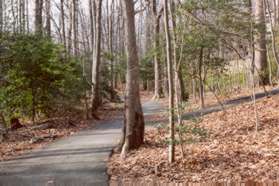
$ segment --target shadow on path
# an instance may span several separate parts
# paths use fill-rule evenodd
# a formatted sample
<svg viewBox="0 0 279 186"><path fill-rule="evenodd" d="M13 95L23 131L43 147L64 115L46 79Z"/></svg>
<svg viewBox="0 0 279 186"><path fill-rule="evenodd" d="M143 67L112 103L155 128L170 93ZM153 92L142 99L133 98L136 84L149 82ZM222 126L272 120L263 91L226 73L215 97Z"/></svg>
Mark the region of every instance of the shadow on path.
<svg viewBox="0 0 279 186"><path fill-rule="evenodd" d="M12 160L3 162L0 163L0 186L27 186L66 185L64 186L79 185L108 185L108 176L106 173L106 164L111 152L112 148L116 146L121 133L122 120L115 120L113 121L105 121L101 122L94 128L90 130L80 132L72 136L57 141L43 149L35 150L31 153L25 154Z"/></svg>
<svg viewBox="0 0 279 186"><path fill-rule="evenodd" d="M53 185L77 186L89 185L100 186L108 185L108 176L106 173L106 164L112 149L112 148L116 146L121 135L121 127L123 122L121 118L118 120L100 122L94 129L80 132L70 137L58 141L40 150L36 150L31 153L18 157L12 160L0 163L0 186L38 186ZM143 104L143 111L146 116L164 112L167 110L155 101L150 101ZM187 113L183 115L183 119L189 119L222 110L221 105L216 105L193 112ZM251 97L249 96L239 98L223 102L226 107L230 107L236 105L246 102L251 101ZM279 89L274 89L268 94L273 95L279 94ZM258 93L256 97L259 99L265 97L265 93Z"/></svg>

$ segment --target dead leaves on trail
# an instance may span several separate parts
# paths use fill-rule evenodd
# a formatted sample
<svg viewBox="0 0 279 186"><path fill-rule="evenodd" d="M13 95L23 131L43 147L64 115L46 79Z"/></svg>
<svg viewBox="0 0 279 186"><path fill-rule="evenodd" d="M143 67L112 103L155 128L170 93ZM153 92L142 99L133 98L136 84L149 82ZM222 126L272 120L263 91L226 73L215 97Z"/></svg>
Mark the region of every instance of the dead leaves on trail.
<svg viewBox="0 0 279 186"><path fill-rule="evenodd" d="M11 131L6 134L6 137L3 142L0 143L0 161L8 160L34 149L40 148L58 139L72 135L79 131L95 125L97 121L87 121L81 116L76 113L75 114L71 113L71 115L67 114L65 117L55 118L50 119L43 121L41 121L39 125L34 126L30 126L15 131ZM99 113L102 120L108 120L117 119L121 114L123 108L121 104L107 104L101 108Z"/></svg>
<svg viewBox="0 0 279 186"><path fill-rule="evenodd" d="M199 126L207 130L208 134L206 139L197 143L185 144L186 158L183 159L180 152L180 146L176 146L176 163L169 165L167 162L167 146L164 142L167 133L166 129L151 129L146 132L146 144L138 150L132 152L125 161L121 160L117 153L112 158L109 165L109 172L112 176L112 179L124 178L135 179L133 178L152 179L158 179L167 182L209 182L216 181L220 182L229 181L246 181L250 180L257 181L265 181L270 180L277 181L279 178L279 96L273 96L275 97L262 99L257 102L260 123L258 133L255 132L255 123L254 108L252 104L246 104L233 108L227 109L227 112L221 112L213 113L202 118L199 124Z"/></svg>
<svg viewBox="0 0 279 186"><path fill-rule="evenodd" d="M8 160L13 158L33 149L40 148L53 141L60 138L64 137L69 136L84 128L88 127L88 123L81 121L76 121L74 125L69 126L64 124L65 123L62 120L54 125L50 125L46 128L42 128L34 129L31 127L24 128L14 131L10 131L4 136L6 136L4 140L0 145L0 161Z"/></svg>

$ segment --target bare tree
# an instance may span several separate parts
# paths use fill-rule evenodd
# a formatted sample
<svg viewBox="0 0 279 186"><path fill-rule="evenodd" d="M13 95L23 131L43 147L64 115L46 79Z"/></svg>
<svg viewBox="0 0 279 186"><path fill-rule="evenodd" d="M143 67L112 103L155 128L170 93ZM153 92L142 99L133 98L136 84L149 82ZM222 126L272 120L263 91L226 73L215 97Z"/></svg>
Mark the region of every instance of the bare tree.
<svg viewBox="0 0 279 186"><path fill-rule="evenodd" d="M62 31L62 41L65 48L66 48L66 31L65 26L66 28L65 23L65 11L64 4L64 0L60 0L60 9L61 15L60 15Z"/></svg>
<svg viewBox="0 0 279 186"><path fill-rule="evenodd" d="M166 42L167 65L168 78L169 96L169 143L169 161L170 163L174 162L175 158L174 156L175 152L174 135L175 131L174 130L174 93L173 74L173 69L172 50L172 44L170 31L169 26L169 19L168 0L164 0L164 22L165 26Z"/></svg>
<svg viewBox="0 0 279 186"><path fill-rule="evenodd" d="M51 1L49 0L45 0L46 14L46 33L48 37L51 37Z"/></svg>
<svg viewBox="0 0 279 186"><path fill-rule="evenodd" d="M255 21L257 29L256 28L255 38L254 43L255 41L255 66L257 70L259 73L260 83L265 84L269 83L268 82L268 77L266 72L267 66L267 57L266 38L266 32L265 15L264 4L264 0L255 0Z"/></svg>
<svg viewBox="0 0 279 186"><path fill-rule="evenodd" d="M72 19L73 23L72 22L73 28L73 41L74 51L74 55L77 56L79 51L79 46L78 35L79 29L78 31L79 25L78 21L79 23L78 16L78 0L73 0L72 9L72 17L73 15Z"/></svg>
<svg viewBox="0 0 279 186"><path fill-rule="evenodd" d="M43 4L43 0L36 0L35 3L35 32L40 35L43 33L43 20L42 16Z"/></svg>
<svg viewBox="0 0 279 186"><path fill-rule="evenodd" d="M95 39L93 45L93 52L92 71L92 116L95 116L95 114L97 110L101 103L100 90L99 91L100 85L100 74L101 52L101 33L102 9L102 0L95 0L96 2L91 3L97 5L96 8L97 13L96 14L96 21L90 21L94 23L95 23L95 27L96 29L94 33L95 35Z"/></svg>
<svg viewBox="0 0 279 186"><path fill-rule="evenodd" d="M161 76L161 69L159 52L160 42L160 37L159 39L160 33L160 22L161 14L162 13L158 12L157 0L152 0L152 6L153 16L154 26L153 24L154 30L153 32L154 42L155 53L154 58L154 86L155 84L154 91L154 95L153 99L157 99L161 97L162 97L163 93L162 87Z"/></svg>
<svg viewBox="0 0 279 186"><path fill-rule="evenodd" d="M3 11L3 0L0 0L0 37L3 32L3 22L4 24L3 20L4 22L3 15L4 17Z"/></svg>
<svg viewBox="0 0 279 186"><path fill-rule="evenodd" d="M122 149L122 154L121 152L122 157L125 157L127 152L132 149L138 148L143 144L144 140L144 120L140 98L139 87L139 62L137 46L136 39L135 20L135 16L134 5L133 0L124 0L125 24L126 47L127 57L127 65L126 84L125 107L125 118L123 138L122 145L121 143Z"/></svg>

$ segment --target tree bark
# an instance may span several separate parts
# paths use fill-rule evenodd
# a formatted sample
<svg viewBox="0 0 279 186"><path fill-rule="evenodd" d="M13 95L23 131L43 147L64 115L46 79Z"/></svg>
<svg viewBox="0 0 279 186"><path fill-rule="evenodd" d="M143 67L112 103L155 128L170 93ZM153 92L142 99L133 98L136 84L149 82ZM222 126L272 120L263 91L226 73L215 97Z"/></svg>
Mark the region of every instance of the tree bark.
<svg viewBox="0 0 279 186"><path fill-rule="evenodd" d="M266 30L265 15L264 4L264 0L255 0L255 22L257 27L255 35L255 65L256 69L258 72L260 84L264 84L264 85L268 84L267 64L267 58L266 39Z"/></svg>
<svg viewBox="0 0 279 186"><path fill-rule="evenodd" d="M201 108L205 108L204 92L205 91L204 88L204 79L202 75L203 73L203 54L204 49L203 46L200 50L199 63L199 89L200 100Z"/></svg>
<svg viewBox="0 0 279 186"><path fill-rule="evenodd" d="M157 0L153 0L152 2L152 6L154 23L154 30L153 32L155 53L154 58L154 95L153 99L158 99L162 97L163 95L162 85L161 78L161 69L159 52L160 42L160 37L159 39L160 31L160 15L158 15L157 8Z"/></svg>
<svg viewBox="0 0 279 186"><path fill-rule="evenodd" d="M66 36L65 21L65 13L64 4L64 0L60 0L61 17L61 25L62 29L61 27L62 31L62 40L64 41L62 41L65 48L66 48Z"/></svg>
<svg viewBox="0 0 279 186"><path fill-rule="evenodd" d="M136 40L135 19L134 5L133 0L124 0L123 2L125 14L125 33L126 41L127 63L126 88L125 101L125 125L124 142L122 145L122 151L121 156L124 158L129 150L139 148L144 142L144 120L140 98L139 87L139 62L137 46Z"/></svg>
<svg viewBox="0 0 279 186"><path fill-rule="evenodd" d="M41 35L42 35L43 31L43 21L42 16L43 4L43 0L36 0L35 3L35 30L36 34Z"/></svg>
<svg viewBox="0 0 279 186"><path fill-rule="evenodd" d="M272 49L273 55L277 65L277 67L279 67L279 59L277 49L276 41L275 26L275 21L276 21L275 17L273 21L272 16L272 11L269 4L268 0L264 0L269 17L269 20L271 28L271 33ZM266 43L268 63L269 72L269 76L272 76L271 65L271 61L269 60L268 49L268 43ZM272 85L272 81L270 80L269 81L270 85ZM276 10L275 6L276 4L274 6L274 11ZM278 71L277 76L279 73L279 68L278 69ZM272 78L269 77L269 79L272 79Z"/></svg>
<svg viewBox="0 0 279 186"><path fill-rule="evenodd" d="M169 145L169 162L172 163L174 162L175 158L175 147L174 140L175 142L174 135L175 131L174 130L174 94L173 75L173 67L172 52L172 48L170 32L169 27L169 19L168 4L168 0L164 0L164 22L165 26L166 42L167 65L168 78L169 98Z"/></svg>
<svg viewBox="0 0 279 186"><path fill-rule="evenodd" d="M4 21L3 17L4 13L3 15L3 0L0 0L0 38L3 32L3 19Z"/></svg>
<svg viewBox="0 0 279 186"><path fill-rule="evenodd" d="M96 21L96 36L93 49L93 53L92 70L92 112L92 116L95 116L95 114L101 103L100 91L99 89L100 83L100 79L99 75L100 71L101 55L101 30L102 10L102 0L97 0L96 4L97 4L96 10L97 8Z"/></svg>
<svg viewBox="0 0 279 186"><path fill-rule="evenodd" d="M46 33L49 38L51 37L51 1L49 0L45 0L46 12Z"/></svg>
<svg viewBox="0 0 279 186"><path fill-rule="evenodd" d="M79 33L78 27L79 25L78 20L79 22L78 15L78 0L73 0L73 5L72 9L73 7L72 13L73 17L72 22L73 20L72 26L73 24L73 33L74 39L73 37L74 51L74 55L77 56L78 56L79 50L78 31Z"/></svg>

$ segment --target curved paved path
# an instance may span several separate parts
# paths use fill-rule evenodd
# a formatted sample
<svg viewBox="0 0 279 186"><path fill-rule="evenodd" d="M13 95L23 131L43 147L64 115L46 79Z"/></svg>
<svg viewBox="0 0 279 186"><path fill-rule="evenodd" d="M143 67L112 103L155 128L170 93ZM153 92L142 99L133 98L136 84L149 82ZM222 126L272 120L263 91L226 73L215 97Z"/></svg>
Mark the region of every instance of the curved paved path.
<svg viewBox="0 0 279 186"><path fill-rule="evenodd" d="M50 145L43 149L35 151L29 154L24 155L14 160L0 163L0 186L30 186L61 185L65 186L94 185L107 185L108 181L108 177L106 174L106 161L111 153L111 149L116 145L120 136L121 120L110 122L102 122L95 128L91 130L81 132L73 136L58 141Z"/></svg>
<svg viewBox="0 0 279 186"><path fill-rule="evenodd" d="M108 176L106 173L106 162L111 152L112 148L116 146L121 134L122 119L119 120L100 122L94 129L81 132L73 136L58 141L50 145L43 149L34 151L11 161L4 162L0 163L0 186L44 186L48 185L69 186L88 186L86 185L99 186L108 185ZM153 101L148 101L143 106L144 115L151 115L160 112L164 112L164 109L157 103ZM217 105L212 107L194 112L184 114L184 119L204 115L213 112L221 110L221 106ZM224 105L231 106L250 101L251 97L247 96L225 102ZM270 92L274 95L279 93L279 89L276 89ZM257 98L261 98L265 96L264 92L257 95Z"/></svg>
<svg viewBox="0 0 279 186"><path fill-rule="evenodd" d="M193 118L200 117L211 113L220 111L224 108L226 109L234 106L239 105L243 103L251 102L252 101L252 97L250 96L243 96L238 98L229 100L222 102L223 107L219 104L214 105L206 108L191 112L183 114L183 119L186 120ZM279 88L276 88L270 91L266 92L264 92L256 93L256 96L255 96L257 100L265 97L268 96L278 95L279 93Z"/></svg>
<svg viewBox="0 0 279 186"><path fill-rule="evenodd" d="M43 149L34 151L10 161L0 163L0 186L44 186L48 185L69 186L101 186L108 185L108 176L106 173L106 163L111 153L112 149L116 146L121 135L121 130L123 119L100 122L96 127L91 130L79 132L79 133L73 136L57 141ZM146 115L153 114L159 111L161 107L157 102L150 101L143 104L143 110Z"/></svg>

